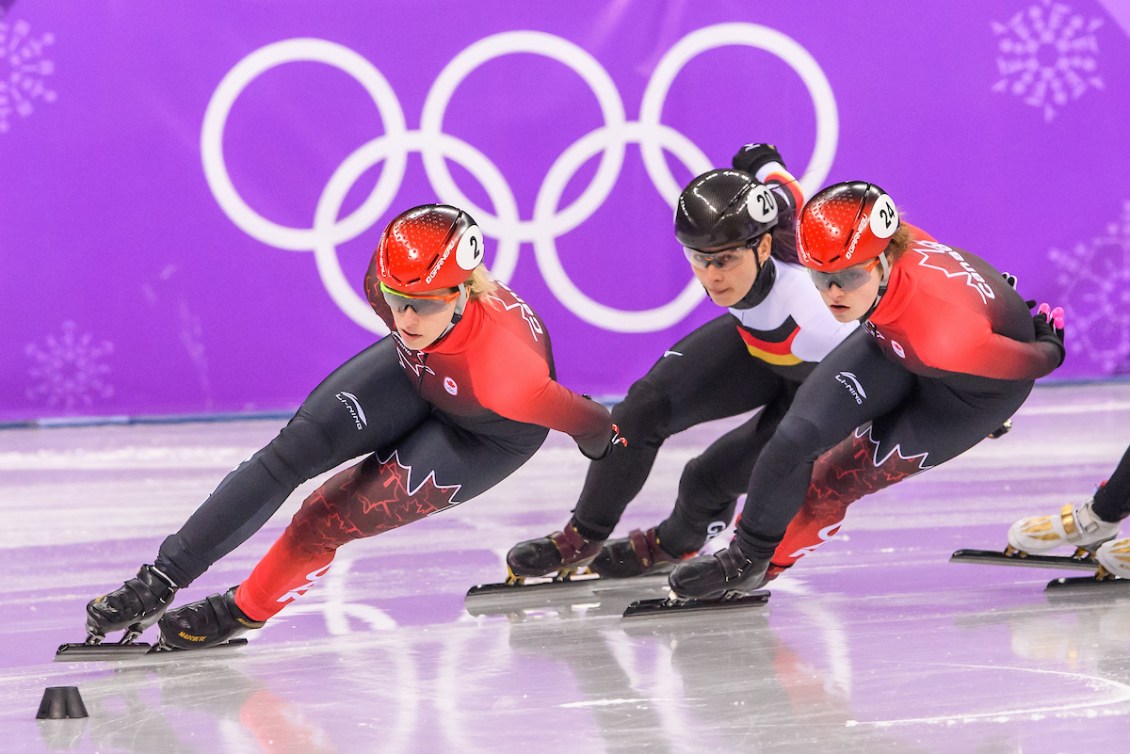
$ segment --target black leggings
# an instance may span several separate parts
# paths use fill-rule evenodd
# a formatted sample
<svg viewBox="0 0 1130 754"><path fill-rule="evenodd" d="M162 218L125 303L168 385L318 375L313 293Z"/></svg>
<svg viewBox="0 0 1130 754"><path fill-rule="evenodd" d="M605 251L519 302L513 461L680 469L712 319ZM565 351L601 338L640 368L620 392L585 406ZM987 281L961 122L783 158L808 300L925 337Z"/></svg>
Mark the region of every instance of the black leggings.
<svg viewBox="0 0 1130 754"><path fill-rule="evenodd" d="M624 400L612 409L612 417L630 444L599 463L591 463L574 514L579 532L588 539L602 540L610 536L630 501L639 493L652 468L660 446L669 436L704 422L733 416L761 407L765 409L711 444L705 452L688 463L680 480L678 496L671 516L660 525L660 540L666 550L677 555L698 550L709 536L728 525L739 495L745 492L754 461L786 410L805 369L793 367L794 379L786 379L749 353L737 330L737 320L727 313L701 326L671 347L643 378L633 384Z"/></svg>
<svg viewBox="0 0 1130 754"><path fill-rule="evenodd" d="M1096 491L1092 508L1094 512L1100 519L1110 522L1116 522L1130 516L1130 448L1128 448L1109 480Z"/></svg>
<svg viewBox="0 0 1130 754"><path fill-rule="evenodd" d="M852 334L821 363L797 393L797 398L755 464L737 534L747 555L768 560L804 500L812 477L813 463L820 454L870 422L859 434L867 440L873 466L888 473L891 483L954 458L982 440L1016 412L1030 392L1034 382L997 380L956 374L935 378L918 376L883 355L872 336L861 330Z"/></svg>
<svg viewBox="0 0 1130 754"><path fill-rule="evenodd" d="M400 465L411 468L411 481L417 485L434 472L437 485L458 486L451 504L467 501L493 486L524 464L542 444L549 431L543 427L505 420L491 422L489 434L471 431L432 409L417 393L398 364L394 340L388 336L346 362L315 388L289 422L271 442L229 473L178 532L164 539L154 564L183 588L260 529L300 484L349 460L376 451L383 460L395 452Z"/></svg>

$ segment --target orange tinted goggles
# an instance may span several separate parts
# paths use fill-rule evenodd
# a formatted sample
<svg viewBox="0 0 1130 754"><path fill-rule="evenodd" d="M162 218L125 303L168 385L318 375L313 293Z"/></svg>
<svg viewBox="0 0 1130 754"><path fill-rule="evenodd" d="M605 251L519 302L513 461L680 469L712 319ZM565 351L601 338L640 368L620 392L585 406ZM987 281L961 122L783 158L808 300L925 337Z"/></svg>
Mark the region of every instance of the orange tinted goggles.
<svg viewBox="0 0 1130 754"><path fill-rule="evenodd" d="M390 288L382 282L380 288L384 299L394 312L401 313L410 308L422 317L440 312L450 303L459 297L459 291L457 290L451 292L419 295L412 295L400 292Z"/></svg>

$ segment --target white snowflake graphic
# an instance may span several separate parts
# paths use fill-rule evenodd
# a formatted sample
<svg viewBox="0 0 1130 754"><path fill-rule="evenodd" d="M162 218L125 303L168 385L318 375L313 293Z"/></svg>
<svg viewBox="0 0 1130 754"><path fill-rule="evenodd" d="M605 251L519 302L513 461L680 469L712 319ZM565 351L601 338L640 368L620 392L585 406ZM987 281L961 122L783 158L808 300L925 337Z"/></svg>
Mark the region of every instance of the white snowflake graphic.
<svg viewBox="0 0 1130 754"><path fill-rule="evenodd" d="M1069 101L1077 99L1089 89L1103 89L1104 84L1097 71L1098 42L1093 32L1103 24L1100 18L1085 19L1068 5L1050 0L1043 0L1024 11L1017 12L1005 25L994 21L990 26L999 38L997 62L1001 78L992 87L992 91L1006 91L1021 98L1025 103L1043 110L1046 122L1053 120L1058 108L1062 109Z"/></svg>
<svg viewBox="0 0 1130 754"><path fill-rule="evenodd" d="M34 38L30 37L30 25L22 20L10 25L0 13L0 134L10 130L10 118L13 113L26 118L34 111L33 103L36 99L52 103L56 98L56 93L47 87L42 78L54 74L54 62L43 58L44 48L54 44L54 35L49 32Z"/></svg>
<svg viewBox="0 0 1130 754"><path fill-rule="evenodd" d="M1059 269L1057 282L1065 292L1069 351L1084 354L1099 365L1108 374L1128 371L1130 352L1130 200L1123 204L1122 218L1107 226L1105 235L1077 245L1069 252L1053 248L1048 255Z"/></svg>
<svg viewBox="0 0 1130 754"><path fill-rule="evenodd" d="M31 343L24 350L34 363L28 372L37 385L26 391L27 400L53 408L72 409L93 406L96 400L109 398L115 391L105 378L112 371L103 359L113 352L113 344L106 341L95 343L92 334L78 334L75 322L63 322L61 335L48 335L41 344Z"/></svg>

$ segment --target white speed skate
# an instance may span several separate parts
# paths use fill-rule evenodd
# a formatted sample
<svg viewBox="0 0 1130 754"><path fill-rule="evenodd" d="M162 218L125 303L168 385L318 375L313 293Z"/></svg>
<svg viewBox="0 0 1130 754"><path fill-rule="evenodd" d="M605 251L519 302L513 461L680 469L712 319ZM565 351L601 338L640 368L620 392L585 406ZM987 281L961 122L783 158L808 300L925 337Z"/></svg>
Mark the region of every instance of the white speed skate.
<svg viewBox="0 0 1130 754"><path fill-rule="evenodd" d="M1107 575L1123 579L1130 578L1130 537L1109 541L1100 546L1095 554L1095 558ZM1098 576L1102 579L1102 573Z"/></svg>
<svg viewBox="0 0 1130 754"><path fill-rule="evenodd" d="M1119 531L1119 522L1105 522L1092 512L1092 499L1078 506L1065 505L1058 514L1029 517L1018 520L1008 530L1008 555L1018 552L1030 554L1043 554L1064 546L1073 546L1078 550L1092 553L1104 543L1116 537ZM1130 571L1130 561L1124 566Z"/></svg>

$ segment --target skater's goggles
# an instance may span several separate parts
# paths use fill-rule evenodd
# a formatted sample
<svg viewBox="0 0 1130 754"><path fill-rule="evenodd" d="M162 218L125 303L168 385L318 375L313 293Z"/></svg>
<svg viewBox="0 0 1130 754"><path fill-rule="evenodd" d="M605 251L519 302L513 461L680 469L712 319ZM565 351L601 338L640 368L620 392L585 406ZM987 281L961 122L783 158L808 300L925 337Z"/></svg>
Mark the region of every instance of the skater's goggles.
<svg viewBox="0 0 1130 754"><path fill-rule="evenodd" d="M825 272L809 269L809 273L816 287L821 290L830 290L834 284L845 292L851 292L863 286L870 278L870 272L880 263L880 258L875 258L869 262L834 272Z"/></svg>
<svg viewBox="0 0 1130 754"><path fill-rule="evenodd" d="M741 246L712 252L703 251L689 247L683 247L684 255L693 267L702 270L708 269L712 265L723 271L728 271L737 267L760 239L757 239Z"/></svg>
<svg viewBox="0 0 1130 754"><path fill-rule="evenodd" d="M411 308L420 316L427 316L440 312L450 303L456 300L460 295L458 289L447 292L439 292L417 295L403 293L388 287L382 282L380 288L384 299L394 312L403 313L407 308Z"/></svg>

